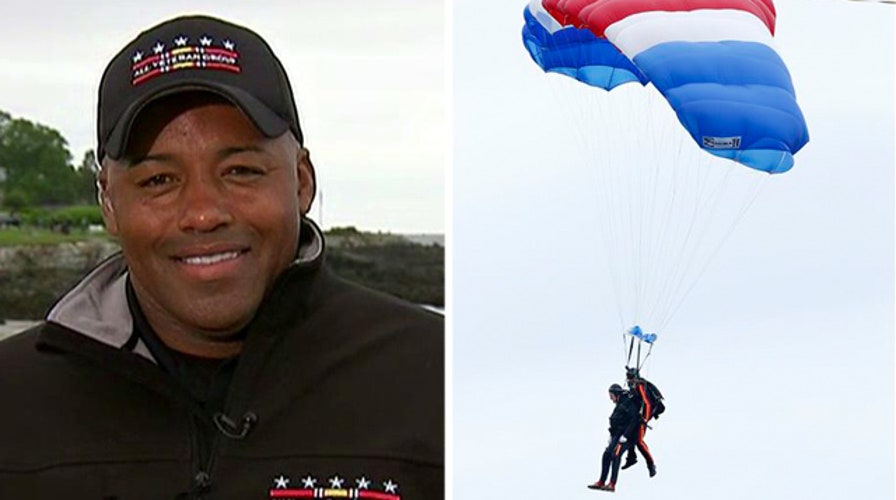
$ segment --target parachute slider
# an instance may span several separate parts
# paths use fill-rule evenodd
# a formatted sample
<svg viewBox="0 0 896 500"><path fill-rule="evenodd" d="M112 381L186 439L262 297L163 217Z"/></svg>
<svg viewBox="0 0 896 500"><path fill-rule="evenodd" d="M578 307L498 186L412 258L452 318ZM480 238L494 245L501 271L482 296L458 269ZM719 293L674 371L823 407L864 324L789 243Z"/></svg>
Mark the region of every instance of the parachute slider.
<svg viewBox="0 0 896 500"><path fill-rule="evenodd" d="M656 333L644 333L639 325L635 325L626 332L627 334L632 336L646 343L651 344L655 341L658 337Z"/></svg>

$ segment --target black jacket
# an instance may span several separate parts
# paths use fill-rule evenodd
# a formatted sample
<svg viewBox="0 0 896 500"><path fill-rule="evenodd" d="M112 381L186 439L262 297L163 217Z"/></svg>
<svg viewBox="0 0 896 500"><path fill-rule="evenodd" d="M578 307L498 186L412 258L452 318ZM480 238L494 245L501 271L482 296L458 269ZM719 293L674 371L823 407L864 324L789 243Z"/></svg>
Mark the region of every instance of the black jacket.
<svg viewBox="0 0 896 500"><path fill-rule="evenodd" d="M635 395L626 390L619 398L609 419L610 423L609 431L611 436L630 435L632 431L636 426L640 418L640 401Z"/></svg>
<svg viewBox="0 0 896 500"><path fill-rule="evenodd" d="M143 343L135 337L124 294L126 269L120 255L105 261L56 304L45 323L0 343L0 499L153 499L196 498L225 499L274 498L283 489L354 498L376 493L383 499L435 499L443 497L444 377L443 318L413 305L338 279L322 266L323 240L317 228L305 225L298 260L280 277L250 326L221 414L202 409L176 380L157 366Z"/></svg>

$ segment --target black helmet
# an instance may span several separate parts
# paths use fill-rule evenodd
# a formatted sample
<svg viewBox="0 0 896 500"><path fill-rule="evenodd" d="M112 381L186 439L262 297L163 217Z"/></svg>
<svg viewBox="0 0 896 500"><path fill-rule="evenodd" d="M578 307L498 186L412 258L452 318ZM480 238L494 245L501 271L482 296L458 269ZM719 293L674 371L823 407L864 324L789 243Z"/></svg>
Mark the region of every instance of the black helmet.
<svg viewBox="0 0 896 500"><path fill-rule="evenodd" d="M639 374L637 368L631 367L626 367L626 377L629 378L637 378Z"/></svg>
<svg viewBox="0 0 896 500"><path fill-rule="evenodd" d="M621 395L624 391L622 387L618 384L614 383L609 387L609 392L612 394Z"/></svg>

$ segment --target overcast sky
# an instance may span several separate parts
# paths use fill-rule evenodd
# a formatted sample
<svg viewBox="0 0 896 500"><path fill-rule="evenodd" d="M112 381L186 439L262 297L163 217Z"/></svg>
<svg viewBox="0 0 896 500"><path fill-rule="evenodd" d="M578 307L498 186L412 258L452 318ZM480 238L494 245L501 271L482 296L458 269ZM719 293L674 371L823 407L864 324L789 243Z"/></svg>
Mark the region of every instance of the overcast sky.
<svg viewBox="0 0 896 500"><path fill-rule="evenodd" d="M651 358L648 375L666 394L668 410L646 437L658 464L658 476L649 480L643 462L622 473L616 495L624 498L710 500L751 499L893 499L894 208L894 6L838 0L778 0L777 47L789 67L811 136L791 172L768 179L752 206L660 337ZM595 175L583 164L570 160L569 117L556 110L556 75L544 75L521 46L523 1L454 0L454 52L453 291L450 309L454 327L454 498L572 499L605 496L584 487L597 479L612 406L605 392L611 382L623 383L625 361L613 291L598 249L601 220L594 211Z"/></svg>
<svg viewBox="0 0 896 500"><path fill-rule="evenodd" d="M25 2L3 1L0 32L0 110L56 128L68 139L76 165L86 150L95 148L96 90L102 72L109 59L141 31L168 18L185 13L212 14L252 28L266 39L284 63L293 85L307 146L311 151L323 196L319 195L311 214L327 226L352 225L365 229L404 232L444 232L443 188L445 139L444 46L443 2L436 0L318 0L251 2L220 0L134 2L37 0Z"/></svg>

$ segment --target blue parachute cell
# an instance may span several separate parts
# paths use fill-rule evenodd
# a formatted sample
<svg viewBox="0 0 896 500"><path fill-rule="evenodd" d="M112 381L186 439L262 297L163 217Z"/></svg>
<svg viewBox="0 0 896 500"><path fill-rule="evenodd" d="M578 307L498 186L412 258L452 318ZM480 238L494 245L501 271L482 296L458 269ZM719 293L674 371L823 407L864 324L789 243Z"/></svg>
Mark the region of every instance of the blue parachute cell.
<svg viewBox="0 0 896 500"><path fill-rule="evenodd" d="M613 45L604 38L599 38L589 30L566 27L553 31L541 23L539 16L532 12L530 5L524 9L525 24L522 31L523 43L533 60L545 71L566 75L589 85L609 90L626 83L637 81L643 85L647 83L647 79L639 69Z"/></svg>
<svg viewBox="0 0 896 500"><path fill-rule="evenodd" d="M685 43L671 42L659 45L636 56L635 61L667 99L694 140L707 152L734 160L749 167L774 174L785 172L793 166L793 155L809 140L806 124L798 105L789 73L783 61L774 50L764 44L732 41Z"/></svg>
<svg viewBox="0 0 896 500"><path fill-rule="evenodd" d="M657 338L657 334L653 333L644 333L641 328L637 324L626 333L646 343L652 344Z"/></svg>

